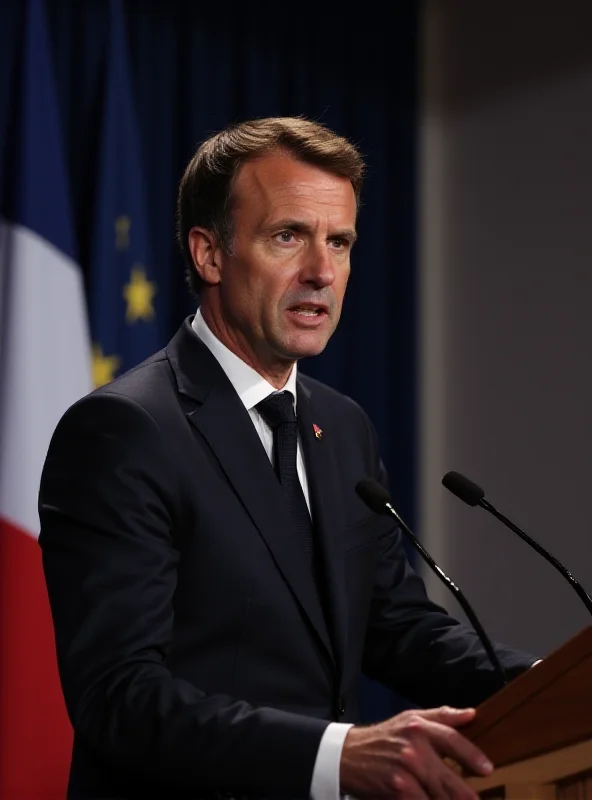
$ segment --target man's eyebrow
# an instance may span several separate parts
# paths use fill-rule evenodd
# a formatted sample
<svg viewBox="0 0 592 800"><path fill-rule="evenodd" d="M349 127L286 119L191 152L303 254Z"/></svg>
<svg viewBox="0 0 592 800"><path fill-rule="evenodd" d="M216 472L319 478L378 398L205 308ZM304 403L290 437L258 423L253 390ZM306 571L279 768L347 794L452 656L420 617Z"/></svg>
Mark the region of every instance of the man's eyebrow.
<svg viewBox="0 0 592 800"><path fill-rule="evenodd" d="M291 230L298 233L313 233L313 228L309 223L293 218L282 218L265 227L269 230ZM344 238L352 243L358 238L355 229L347 228L332 231L329 238Z"/></svg>
<svg viewBox="0 0 592 800"><path fill-rule="evenodd" d="M338 230L331 234L331 238L342 238L347 240L353 244L357 238L357 234L355 230L347 228L348 229Z"/></svg>

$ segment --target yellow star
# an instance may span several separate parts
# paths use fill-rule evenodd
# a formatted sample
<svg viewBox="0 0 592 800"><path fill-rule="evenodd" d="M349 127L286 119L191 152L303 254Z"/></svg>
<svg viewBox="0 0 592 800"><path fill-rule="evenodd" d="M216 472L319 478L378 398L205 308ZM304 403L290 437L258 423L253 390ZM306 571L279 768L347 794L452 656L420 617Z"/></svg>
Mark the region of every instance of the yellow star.
<svg viewBox="0 0 592 800"><path fill-rule="evenodd" d="M121 215L115 219L115 232L116 236L115 245L116 250L121 251L129 249L130 241L130 235L131 222L130 218L124 215Z"/></svg>
<svg viewBox="0 0 592 800"><path fill-rule="evenodd" d="M100 345L94 344L92 350L92 370L93 380L95 388L105 385L113 380L120 365L120 359L115 355L105 356Z"/></svg>
<svg viewBox="0 0 592 800"><path fill-rule="evenodd" d="M132 268L130 282L124 286L123 295L127 303L126 319L130 324L140 319L147 321L151 321L155 315L153 304L153 299L157 290L155 283L147 280L144 269L141 264L135 264Z"/></svg>

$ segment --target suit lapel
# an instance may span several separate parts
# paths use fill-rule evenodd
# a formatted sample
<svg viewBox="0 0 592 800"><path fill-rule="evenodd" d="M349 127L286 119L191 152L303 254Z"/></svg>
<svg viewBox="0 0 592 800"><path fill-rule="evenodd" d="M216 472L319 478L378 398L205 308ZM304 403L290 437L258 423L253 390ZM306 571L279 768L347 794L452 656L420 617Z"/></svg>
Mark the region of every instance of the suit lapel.
<svg viewBox="0 0 592 800"><path fill-rule="evenodd" d="M265 541L278 567L332 659L332 649L322 610L304 553L290 530L285 500L274 471L248 413L224 372L209 350L196 338L187 321L167 349L167 354L176 378L179 391L197 401L187 412L188 421L198 429L213 451L233 488Z"/></svg>
<svg viewBox="0 0 592 800"><path fill-rule="evenodd" d="M299 378L297 410L301 440L304 454L312 506L315 535L319 539L323 562L323 569L327 584L328 608L332 639L338 667L342 669L344 662L347 632L346 625L347 618L343 551L338 537L344 526L344 520L336 477L338 470L334 448L331 441L331 421L327 413L322 410L315 401L314 393L310 392Z"/></svg>

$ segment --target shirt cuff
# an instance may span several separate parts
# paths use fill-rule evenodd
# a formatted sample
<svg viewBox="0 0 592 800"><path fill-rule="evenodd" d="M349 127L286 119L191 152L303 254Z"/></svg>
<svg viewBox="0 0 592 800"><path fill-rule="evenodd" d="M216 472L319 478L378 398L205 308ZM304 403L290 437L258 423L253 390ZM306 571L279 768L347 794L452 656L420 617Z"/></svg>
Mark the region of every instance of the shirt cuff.
<svg viewBox="0 0 592 800"><path fill-rule="evenodd" d="M324 733L319 746L313 772L310 793L312 800L340 800L340 763L343 746L347 734L352 725L344 723L330 723Z"/></svg>

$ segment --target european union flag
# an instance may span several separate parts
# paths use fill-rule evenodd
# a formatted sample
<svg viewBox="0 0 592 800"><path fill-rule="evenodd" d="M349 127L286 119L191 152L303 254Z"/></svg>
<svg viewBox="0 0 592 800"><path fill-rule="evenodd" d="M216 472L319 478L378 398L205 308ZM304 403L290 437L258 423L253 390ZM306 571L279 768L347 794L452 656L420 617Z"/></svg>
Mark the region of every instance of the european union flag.
<svg viewBox="0 0 592 800"><path fill-rule="evenodd" d="M106 384L119 373L135 365L163 346L166 340L163 315L159 315L159 286L151 264L138 131L134 112L128 48L121 0L110 0L110 31L101 140L101 147L90 281L90 315L93 340L93 378L96 386Z"/></svg>

